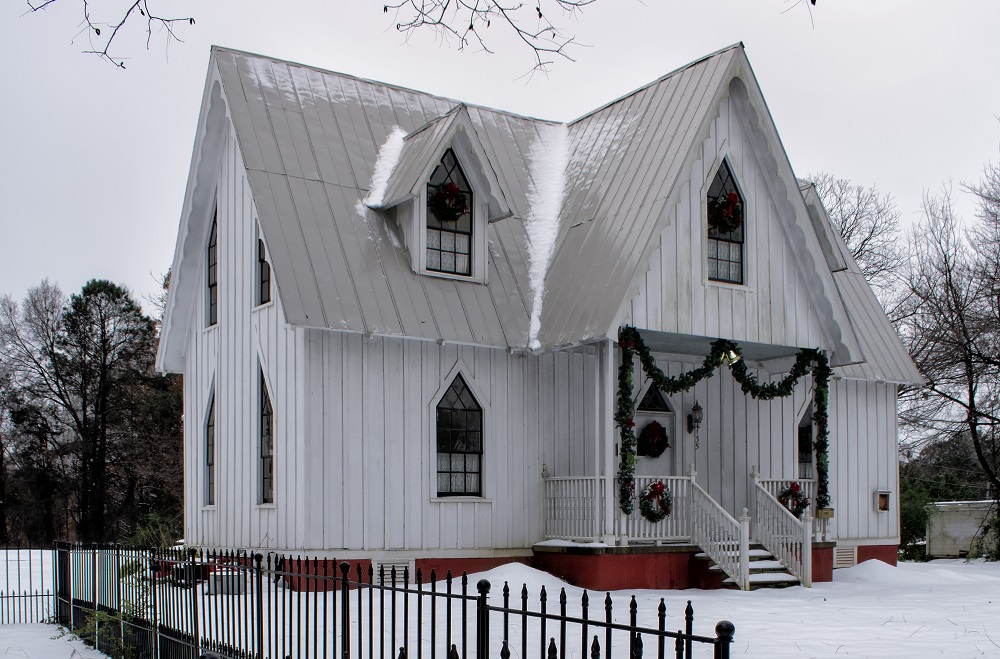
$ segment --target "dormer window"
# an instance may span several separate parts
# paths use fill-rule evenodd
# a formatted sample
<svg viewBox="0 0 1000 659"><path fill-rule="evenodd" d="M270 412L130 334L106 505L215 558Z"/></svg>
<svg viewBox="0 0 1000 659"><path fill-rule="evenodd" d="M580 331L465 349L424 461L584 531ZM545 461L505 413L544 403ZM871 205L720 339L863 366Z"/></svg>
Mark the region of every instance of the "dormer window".
<svg viewBox="0 0 1000 659"><path fill-rule="evenodd" d="M473 216L473 192L451 148L444 153L440 163L432 173L427 185L427 217L426 269L432 271L467 276L472 275Z"/></svg>
<svg viewBox="0 0 1000 659"><path fill-rule="evenodd" d="M707 193L708 249L708 280L740 284L744 284L745 204L727 162L723 160Z"/></svg>

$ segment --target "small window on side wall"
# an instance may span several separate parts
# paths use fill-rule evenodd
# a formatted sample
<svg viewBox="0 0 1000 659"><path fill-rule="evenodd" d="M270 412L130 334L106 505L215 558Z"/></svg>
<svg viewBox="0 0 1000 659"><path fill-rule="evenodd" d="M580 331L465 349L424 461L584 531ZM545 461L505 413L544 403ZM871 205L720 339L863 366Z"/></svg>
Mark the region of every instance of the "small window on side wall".
<svg viewBox="0 0 1000 659"><path fill-rule="evenodd" d="M204 501L205 505L214 505L216 501L215 493L216 487L216 430L215 407L215 396L213 391L205 423L205 494Z"/></svg>
<svg viewBox="0 0 1000 659"><path fill-rule="evenodd" d="M266 257L266 250L262 239L258 239L257 244L258 286L257 304L262 305L271 301L271 268Z"/></svg>
<svg viewBox="0 0 1000 659"><path fill-rule="evenodd" d="M469 389L461 375L457 375L438 404L436 410L437 462L437 496L482 496L481 476L483 447L482 442L483 416L482 409Z"/></svg>
<svg viewBox="0 0 1000 659"><path fill-rule="evenodd" d="M426 270L431 271L466 276L472 275L473 205L473 192L452 150L448 149L444 154L440 163L433 171L427 186L426 243Z"/></svg>
<svg viewBox="0 0 1000 659"><path fill-rule="evenodd" d="M708 276L709 280L739 284L744 284L745 207L744 200L738 189L727 161L723 160L707 193L708 247Z"/></svg>
<svg viewBox="0 0 1000 659"><path fill-rule="evenodd" d="M218 251L217 228L217 210L213 218L208 243L206 259L207 311L207 326L217 325L218 319Z"/></svg>
<svg viewBox="0 0 1000 659"><path fill-rule="evenodd" d="M274 473L273 468L274 446L274 430L273 409L262 369L259 378L260 404L259 433L259 444L260 492L259 501L263 504L269 504L274 502Z"/></svg>

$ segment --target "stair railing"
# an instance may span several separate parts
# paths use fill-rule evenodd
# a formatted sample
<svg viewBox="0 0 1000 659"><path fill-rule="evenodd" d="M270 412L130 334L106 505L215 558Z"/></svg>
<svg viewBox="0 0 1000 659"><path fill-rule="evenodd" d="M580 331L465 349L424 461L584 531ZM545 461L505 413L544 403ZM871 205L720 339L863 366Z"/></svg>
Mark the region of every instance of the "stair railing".
<svg viewBox="0 0 1000 659"><path fill-rule="evenodd" d="M696 472L692 466L689 473L691 485L689 503L689 514L692 543L700 547L720 568L735 583L743 590L749 590L749 527L750 519L745 508L739 521L733 517L702 488L695 482Z"/></svg>
<svg viewBox="0 0 1000 659"><path fill-rule="evenodd" d="M812 565L812 517L809 510L804 511L801 521L794 516L760 481L760 476L755 466L751 472L752 486L752 500L754 504L754 539L772 554L803 586L811 587Z"/></svg>

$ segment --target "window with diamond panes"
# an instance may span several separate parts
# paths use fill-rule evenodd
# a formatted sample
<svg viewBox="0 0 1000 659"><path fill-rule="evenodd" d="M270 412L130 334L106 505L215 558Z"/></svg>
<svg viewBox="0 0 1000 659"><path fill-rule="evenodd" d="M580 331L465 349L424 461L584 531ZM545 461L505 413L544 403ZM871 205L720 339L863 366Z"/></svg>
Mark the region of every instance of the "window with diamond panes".
<svg viewBox="0 0 1000 659"><path fill-rule="evenodd" d="M637 411L658 412L671 412L670 408L659 389L655 385L651 385L637 407Z"/></svg>
<svg viewBox="0 0 1000 659"><path fill-rule="evenodd" d="M462 378L459 374L436 407L437 457L437 496L481 496L482 452L482 436L483 416L482 409Z"/></svg>
<svg viewBox="0 0 1000 659"><path fill-rule="evenodd" d="M260 455L260 503L267 504L274 502L273 463L274 436L273 411L264 376L261 370L259 383L260 391L260 422L259 433Z"/></svg>
<svg viewBox="0 0 1000 659"><path fill-rule="evenodd" d="M745 205L727 162L723 160L708 191L707 198L708 233L708 276L710 280L740 284L744 282Z"/></svg>
<svg viewBox="0 0 1000 659"><path fill-rule="evenodd" d="M432 271L469 276L472 272L472 221L473 193L452 150L448 149L431 175L427 188L427 228L426 269Z"/></svg>
<svg viewBox="0 0 1000 659"><path fill-rule="evenodd" d="M205 505L215 505L215 490L216 476L215 461L216 445L214 393L210 403L205 425Z"/></svg>

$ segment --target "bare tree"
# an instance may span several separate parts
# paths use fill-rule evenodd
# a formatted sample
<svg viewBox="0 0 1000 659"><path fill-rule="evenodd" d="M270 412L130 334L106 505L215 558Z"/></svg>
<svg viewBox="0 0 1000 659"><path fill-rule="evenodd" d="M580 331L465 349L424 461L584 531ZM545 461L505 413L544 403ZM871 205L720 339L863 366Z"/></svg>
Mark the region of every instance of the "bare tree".
<svg viewBox="0 0 1000 659"><path fill-rule="evenodd" d="M384 5L385 13L394 12L398 31L408 34L427 27L438 33L445 41L456 41L459 51L473 44L487 52L493 52L487 44L485 34L496 21L500 30L512 33L534 53L535 69L544 69L557 57L573 60L566 50L575 40L560 23L597 0L538 0L529 4L499 0L394 0ZM559 21L554 22L549 18L552 12L559 15Z"/></svg>
<svg viewBox="0 0 1000 659"><path fill-rule="evenodd" d="M137 25L145 30L147 50L154 35L154 30L165 34L167 41L181 41L176 31L178 25L194 25L195 21L194 17L171 17L161 12L162 0L127 0L123 3L112 3L105 0L71 0L77 3L81 14L81 34L87 38L91 48L83 52L97 55L106 61L124 69L125 65L124 58L114 50L118 37ZM26 0L30 13L45 11L60 0Z"/></svg>
<svg viewBox="0 0 1000 659"><path fill-rule="evenodd" d="M965 232L954 214L950 196L946 193L940 197L925 199L925 216L910 235L912 260L907 282L910 312L899 326L915 362L928 381L923 391L904 407L903 419L914 435L930 438L968 436L979 463L996 496L1000 492L1000 380L1000 317L998 313L1000 289L995 268L1000 258L1000 236L995 214L991 222L984 221L982 196L980 223L971 232Z"/></svg>

